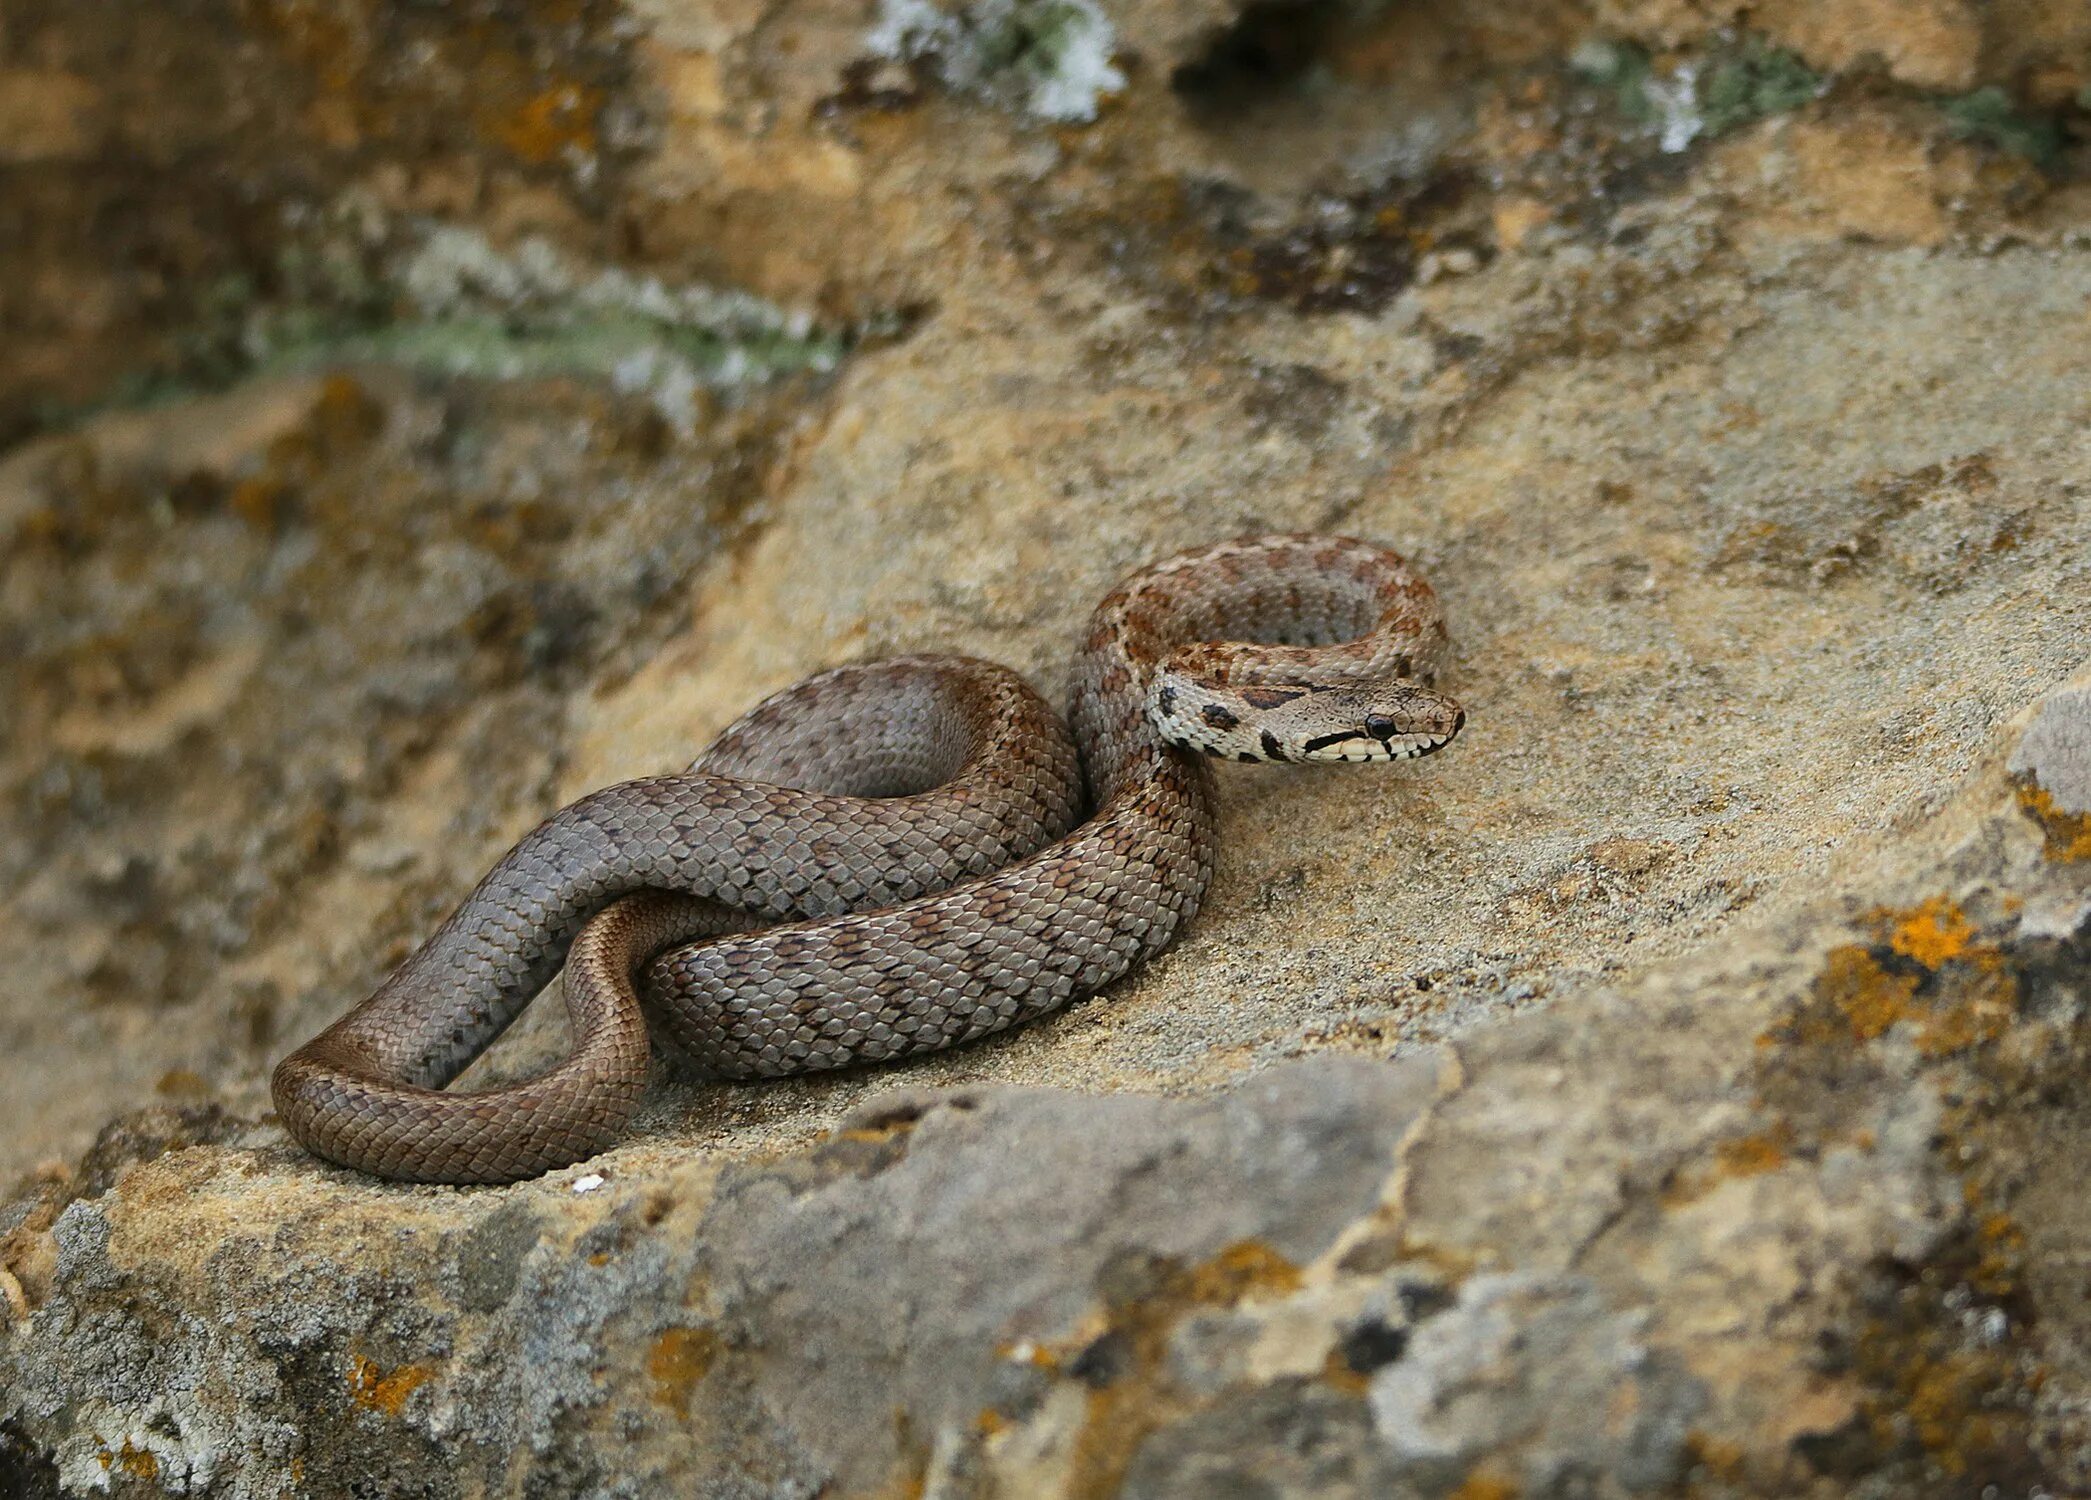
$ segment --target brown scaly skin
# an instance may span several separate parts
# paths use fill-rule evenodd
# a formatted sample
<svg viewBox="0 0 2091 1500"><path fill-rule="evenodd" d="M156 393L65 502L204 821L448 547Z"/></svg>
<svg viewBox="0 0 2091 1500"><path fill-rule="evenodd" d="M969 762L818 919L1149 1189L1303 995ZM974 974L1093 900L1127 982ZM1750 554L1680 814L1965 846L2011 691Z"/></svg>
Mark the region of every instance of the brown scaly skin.
<svg viewBox="0 0 2091 1500"><path fill-rule="evenodd" d="M1196 910L1211 876L1214 834L1211 768L1194 749L1241 759L1302 759L1306 743L1360 747L1356 759L1428 754L1457 735L1464 714L1428 687L1446 638L1431 590L1395 553L1340 537L1246 538L1178 556L1134 576L1101 603L1076 664L1072 725L1098 809L1077 827L1082 777L1059 725L1022 683L988 664L926 657L827 672L767 701L727 731L690 773L609 787L561 811L511 851L443 928L364 1004L283 1062L273 1082L279 1111L295 1136L316 1153L383 1177L485 1183L531 1176L598 1150L621 1130L646 1082L647 1050L634 979L657 1037L704 1075L747 1079L878 1061L953 1045L1026 1020L1113 981L1170 941ZM546 982L563 953L576 1047L554 1070L509 1088L473 1095L441 1091ZM1267 723L1286 728L1280 755L1259 752Z"/></svg>

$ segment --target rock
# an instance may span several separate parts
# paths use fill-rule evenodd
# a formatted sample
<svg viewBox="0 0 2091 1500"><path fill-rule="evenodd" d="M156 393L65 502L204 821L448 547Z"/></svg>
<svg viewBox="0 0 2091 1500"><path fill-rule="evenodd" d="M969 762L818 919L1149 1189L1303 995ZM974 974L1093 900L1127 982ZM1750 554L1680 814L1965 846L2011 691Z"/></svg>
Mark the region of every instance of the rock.
<svg viewBox="0 0 2091 1500"><path fill-rule="evenodd" d="M2049 856L2068 861L2091 860L2091 689L2080 683L2054 692L2041 701L2006 763L2019 778L2019 799L2027 811L2044 827Z"/></svg>
<svg viewBox="0 0 2091 1500"><path fill-rule="evenodd" d="M2037 783L2061 813L2091 814L2091 685L2059 690L2041 701L2031 721L2013 749L2007 763L2010 770Z"/></svg>
<svg viewBox="0 0 2091 1500"><path fill-rule="evenodd" d="M1823 6L1776 0L1753 19L1772 35L1827 71L1845 71L1870 59L1883 64L1891 76L1908 84L1939 90L1966 91L1978 81L1985 32L1982 7L1959 0L1929 0L1913 5L1882 4L1877 0L1848 0Z"/></svg>
<svg viewBox="0 0 2091 1500"><path fill-rule="evenodd" d="M1529 7L1076 6L1063 33L1025 3L842 13L808 6L377 7L202 5L120 49L63 6L10 15L0 118L37 117L0 179L39 232L0 238L11 341L0 369L0 928L17 937L0 1009L0 1493L1087 1496L2020 1495L2091 1489L2091 1326L2080 1159L2091 933L2086 376L2081 22L2069 6L1761 7L1749 36L1692 5ZM1414 553L1447 602L1470 729L1446 756L1386 775L1228 768L1219 878L1184 940L1123 986L1008 1037L890 1069L728 1088L660 1079L628 1142L537 1182L473 1191L379 1185L303 1157L268 1113L268 1066L366 991L544 811L603 782L674 766L760 694L830 662L901 649L961 649L1017 664L1053 695L1092 602L1131 567L1180 546L1256 527L1348 529ZM560 1021L540 1005L475 1073L515 1077L558 1052ZM128 165L151 121L156 177Z"/></svg>

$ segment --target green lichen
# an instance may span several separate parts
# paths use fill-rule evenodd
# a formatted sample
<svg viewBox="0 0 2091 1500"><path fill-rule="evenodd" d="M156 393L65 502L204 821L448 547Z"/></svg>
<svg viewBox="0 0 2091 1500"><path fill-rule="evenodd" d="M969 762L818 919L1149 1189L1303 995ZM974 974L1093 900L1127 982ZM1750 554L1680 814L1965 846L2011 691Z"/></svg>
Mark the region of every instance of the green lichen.
<svg viewBox="0 0 2091 1500"><path fill-rule="evenodd" d="M286 337L263 363L269 368L306 368L349 361L394 364L435 374L490 379L522 379L561 375L602 380L623 387L665 391L687 380L687 386L733 384L805 369L831 368L845 348L839 335L813 335L795 339L778 333L734 340L707 329L664 324L636 316L615 314L538 323L468 315L425 321L403 321L345 333L320 328L307 335Z"/></svg>
<svg viewBox="0 0 2091 1500"><path fill-rule="evenodd" d="M1939 103L1957 138L1976 141L2022 156L2043 169L2056 165L2064 145L2062 129L2055 119L2020 110L2004 88L1992 84L1960 96L1944 99Z"/></svg>
<svg viewBox="0 0 2091 1500"><path fill-rule="evenodd" d="M61 425L97 409L150 404L228 385L252 374L366 362L396 365L436 375L499 380L561 376L600 382L650 399L673 428L689 429L699 391L736 388L797 371L832 369L848 347L846 334L743 293L669 283L620 268L581 268L540 240L498 250L476 232L451 226L346 224L333 216L289 237L262 274L227 276L200 289L165 361L128 377L91 407L42 413L44 426Z"/></svg>
<svg viewBox="0 0 2091 1500"><path fill-rule="evenodd" d="M983 30L979 39L983 62L992 69L1018 70L1037 80L1054 75L1091 20L1089 13L1065 0L1050 0L1046 3L1011 8L999 17L999 23Z"/></svg>
<svg viewBox="0 0 2091 1500"><path fill-rule="evenodd" d="M1736 52L1712 63L1697 91L1705 135L1717 136L1762 117L1798 109L1820 95L1824 86L1823 77L1807 67L1795 53L1767 45L1762 39L1750 35Z"/></svg>
<svg viewBox="0 0 2091 1500"><path fill-rule="evenodd" d="M1611 91L1617 108L1624 117L1637 124L1651 124L1658 116L1657 104L1649 91L1654 62L1648 51L1633 42L1600 40L1587 41L1571 58L1572 69L1590 84Z"/></svg>
<svg viewBox="0 0 2091 1500"><path fill-rule="evenodd" d="M1633 124L1656 130L1663 151L1681 151L1698 139L1716 137L1767 116L1797 109L1820 95L1825 81L1795 54L1769 45L1760 37L1746 34L1708 53L1659 70L1649 51L1631 42L1600 40L1587 43L1571 58L1571 66L1588 83L1610 92L1620 114Z"/></svg>

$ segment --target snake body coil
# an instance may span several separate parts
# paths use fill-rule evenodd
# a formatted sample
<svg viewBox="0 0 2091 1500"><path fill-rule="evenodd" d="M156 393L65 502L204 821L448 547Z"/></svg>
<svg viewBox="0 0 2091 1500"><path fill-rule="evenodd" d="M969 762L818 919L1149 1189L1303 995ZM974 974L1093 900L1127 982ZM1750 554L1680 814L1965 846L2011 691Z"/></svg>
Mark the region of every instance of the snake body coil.
<svg viewBox="0 0 2091 1500"><path fill-rule="evenodd" d="M1458 705L1429 688L1447 639L1431 589L1393 552L1343 537L1268 535L1187 552L1135 575L1100 603L1074 667L1073 740L1038 696L1007 670L967 658L918 656L831 670L775 695L728 729L687 773L616 784L560 810L508 853L449 920L367 1000L278 1065L272 1089L283 1122L314 1153L381 1176L417 1181L499 1182L533 1175L598 1151L621 1131L647 1083L648 1031L702 1075L741 1079L845 1066L947 1047L1034 1017L1111 982L1170 941L1198 906L1213 870L1212 757L1253 761L1396 760L1441 749L1465 722ZM564 959L571 1054L536 1078L479 1094L443 1091L551 978Z"/></svg>

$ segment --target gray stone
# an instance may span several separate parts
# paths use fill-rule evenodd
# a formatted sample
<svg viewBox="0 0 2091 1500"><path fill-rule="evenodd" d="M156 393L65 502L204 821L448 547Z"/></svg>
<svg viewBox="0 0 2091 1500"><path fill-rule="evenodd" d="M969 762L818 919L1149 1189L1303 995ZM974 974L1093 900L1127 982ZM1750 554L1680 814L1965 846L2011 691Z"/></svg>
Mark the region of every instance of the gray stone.
<svg viewBox="0 0 2091 1500"><path fill-rule="evenodd" d="M2013 773L2033 778L2052 798L2055 808L2070 814L2091 814L2091 684L2058 691L2043 700L2012 751L2007 764Z"/></svg>

